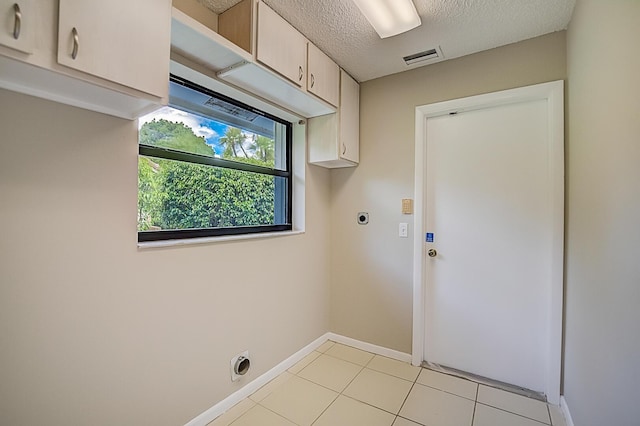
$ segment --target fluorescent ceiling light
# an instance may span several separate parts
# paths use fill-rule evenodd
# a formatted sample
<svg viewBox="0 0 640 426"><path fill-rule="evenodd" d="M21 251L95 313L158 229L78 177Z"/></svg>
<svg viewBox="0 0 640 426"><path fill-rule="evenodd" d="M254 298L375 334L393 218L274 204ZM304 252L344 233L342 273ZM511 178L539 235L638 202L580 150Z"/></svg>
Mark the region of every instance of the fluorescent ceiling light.
<svg viewBox="0 0 640 426"><path fill-rule="evenodd" d="M353 0L354 2L374 28L381 38L385 38L399 34L410 30L420 25L421 21L412 0Z"/></svg>

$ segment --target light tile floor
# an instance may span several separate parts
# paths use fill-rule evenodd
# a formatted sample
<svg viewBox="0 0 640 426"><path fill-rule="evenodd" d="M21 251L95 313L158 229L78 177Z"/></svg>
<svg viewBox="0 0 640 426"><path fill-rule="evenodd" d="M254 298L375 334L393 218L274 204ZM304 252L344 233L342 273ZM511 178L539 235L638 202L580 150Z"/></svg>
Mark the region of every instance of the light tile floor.
<svg viewBox="0 0 640 426"><path fill-rule="evenodd" d="M208 426L459 426L567 426L558 407L471 381L433 371L328 341L287 371L213 421Z"/></svg>

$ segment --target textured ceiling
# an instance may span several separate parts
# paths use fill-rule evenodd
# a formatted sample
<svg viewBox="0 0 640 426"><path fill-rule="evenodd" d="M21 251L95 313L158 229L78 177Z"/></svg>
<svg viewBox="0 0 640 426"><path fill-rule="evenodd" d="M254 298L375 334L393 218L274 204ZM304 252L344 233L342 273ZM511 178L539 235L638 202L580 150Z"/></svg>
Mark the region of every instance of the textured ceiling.
<svg viewBox="0 0 640 426"><path fill-rule="evenodd" d="M402 57L440 46L445 59L451 59L565 29L570 19L575 0L413 0L422 21L421 26L406 33L385 39L380 38L359 10L352 0L263 0L360 82L426 65L432 62L407 66ZM224 11L240 0L198 0L217 13Z"/></svg>

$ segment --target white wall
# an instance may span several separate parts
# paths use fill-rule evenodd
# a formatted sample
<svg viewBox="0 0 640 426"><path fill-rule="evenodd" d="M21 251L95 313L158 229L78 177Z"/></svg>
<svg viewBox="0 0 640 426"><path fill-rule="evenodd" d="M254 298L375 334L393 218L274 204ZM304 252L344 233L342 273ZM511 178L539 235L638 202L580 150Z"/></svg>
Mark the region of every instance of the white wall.
<svg viewBox="0 0 640 426"><path fill-rule="evenodd" d="M306 173L307 234L289 237L149 250L137 250L136 214L137 196L137 130L136 123L0 90L0 233L0 425L182 425L243 385L230 383L229 359L246 348L252 352L253 371L245 382L261 374L329 330L328 295L329 171L309 166Z"/></svg>
<svg viewBox="0 0 640 426"><path fill-rule="evenodd" d="M334 332L408 353L411 353L412 319L412 238L398 238L398 222L409 222L409 236L413 234L413 216L401 215L401 199L414 197L414 119L416 106L473 95L566 78L566 45L565 32L559 32L460 58L366 82L361 85L360 163L357 168L332 171L331 242L331 327ZM370 223L366 226L356 225L357 211L369 211Z"/></svg>
<svg viewBox="0 0 640 426"><path fill-rule="evenodd" d="M568 32L568 100L566 290L564 380L564 392L576 426L637 426L640 422L639 386L640 378L640 171L640 0L578 0Z"/></svg>

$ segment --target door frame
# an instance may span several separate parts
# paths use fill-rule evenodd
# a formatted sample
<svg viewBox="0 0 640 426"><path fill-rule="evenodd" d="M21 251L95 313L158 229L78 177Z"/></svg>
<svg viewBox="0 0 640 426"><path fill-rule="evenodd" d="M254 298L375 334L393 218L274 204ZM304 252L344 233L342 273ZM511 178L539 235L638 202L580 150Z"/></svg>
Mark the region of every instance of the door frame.
<svg viewBox="0 0 640 426"><path fill-rule="evenodd" d="M547 326L550 338L548 349L545 393L549 403L560 405L563 322L564 231L564 80L550 82L420 106L415 109L415 177L414 183L415 199L413 269L413 320L412 365L420 365L424 359L425 327L425 301L426 287L424 282L426 263L426 248L423 238L425 234L425 211L426 149L427 119L456 112L468 111L536 100L547 100L548 116L549 168L552 194L553 218L551 265L550 313Z"/></svg>

